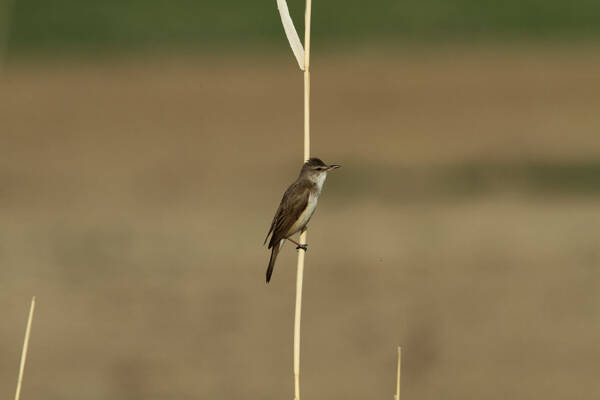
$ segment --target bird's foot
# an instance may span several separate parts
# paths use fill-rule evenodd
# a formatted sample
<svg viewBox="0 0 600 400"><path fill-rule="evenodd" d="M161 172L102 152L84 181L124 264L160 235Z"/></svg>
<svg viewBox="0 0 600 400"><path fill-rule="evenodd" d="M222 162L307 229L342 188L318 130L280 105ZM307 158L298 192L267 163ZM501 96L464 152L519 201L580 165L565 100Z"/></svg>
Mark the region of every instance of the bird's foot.
<svg viewBox="0 0 600 400"><path fill-rule="evenodd" d="M297 250L301 249L305 251L307 251L308 244L301 244L303 245L298 245L296 248Z"/></svg>

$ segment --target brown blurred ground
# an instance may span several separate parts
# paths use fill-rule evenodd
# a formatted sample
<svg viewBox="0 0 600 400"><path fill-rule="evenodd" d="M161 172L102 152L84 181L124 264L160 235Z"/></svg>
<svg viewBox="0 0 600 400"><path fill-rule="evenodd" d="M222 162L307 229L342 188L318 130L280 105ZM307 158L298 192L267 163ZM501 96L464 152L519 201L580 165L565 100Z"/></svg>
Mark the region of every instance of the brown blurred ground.
<svg viewBox="0 0 600 400"><path fill-rule="evenodd" d="M569 183L600 158L600 57L594 48L552 50L456 48L384 55L376 51L350 56L316 56L313 65L313 154L345 166L331 175L310 231L304 295L302 377L306 399L369 399L390 397L394 389L395 345L404 345L403 399L532 399L597 398L600 394L598 367L600 363L600 269L600 193L587 190L585 178L575 189ZM0 383L4 397L12 395L29 298L35 294L39 300L24 388L26 398L67 399L278 399L291 397L291 357L295 262L294 247L285 247L270 285L263 283L268 254L261 244L281 194L301 163L302 79L291 58L259 62L250 58L107 61L101 64L12 65L2 76L0 96ZM527 172L530 165L575 166L573 178L551 175L545 187Z"/></svg>

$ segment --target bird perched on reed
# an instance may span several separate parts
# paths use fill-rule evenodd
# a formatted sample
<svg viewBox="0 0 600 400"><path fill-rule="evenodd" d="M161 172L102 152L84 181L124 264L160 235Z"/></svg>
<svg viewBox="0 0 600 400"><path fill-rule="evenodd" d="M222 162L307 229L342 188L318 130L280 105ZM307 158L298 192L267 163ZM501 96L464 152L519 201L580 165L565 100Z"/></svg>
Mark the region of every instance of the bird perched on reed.
<svg viewBox="0 0 600 400"><path fill-rule="evenodd" d="M299 243L290 238L296 233L304 231L316 208L319 196L322 190L328 172L341 167L334 164L328 165L318 158L310 158L302 167L298 178L288 188L285 192L271 224L270 228L264 243L271 236L268 247L272 251L266 273L266 282L269 282L272 274L277 256L284 242L288 240L295 244L297 249L307 250L307 245Z"/></svg>

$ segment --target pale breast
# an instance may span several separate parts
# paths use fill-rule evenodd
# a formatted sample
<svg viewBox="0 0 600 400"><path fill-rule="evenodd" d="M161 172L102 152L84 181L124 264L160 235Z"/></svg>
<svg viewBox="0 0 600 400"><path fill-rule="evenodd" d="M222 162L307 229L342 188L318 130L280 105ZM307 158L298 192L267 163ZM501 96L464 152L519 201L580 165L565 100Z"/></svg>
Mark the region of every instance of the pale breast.
<svg viewBox="0 0 600 400"><path fill-rule="evenodd" d="M318 200L318 193L310 193L307 206L305 209L300 215L297 221L291 227L287 234L288 237L296 233L305 227L314 213L315 212Z"/></svg>

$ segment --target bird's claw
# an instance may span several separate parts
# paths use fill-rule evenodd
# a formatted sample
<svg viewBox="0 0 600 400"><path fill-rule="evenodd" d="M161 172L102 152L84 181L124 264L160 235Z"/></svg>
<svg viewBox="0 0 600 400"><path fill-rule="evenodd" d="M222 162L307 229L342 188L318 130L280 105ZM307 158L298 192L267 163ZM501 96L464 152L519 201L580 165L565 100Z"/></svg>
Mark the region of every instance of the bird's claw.
<svg viewBox="0 0 600 400"><path fill-rule="evenodd" d="M302 244L304 245L299 245L295 248L298 250L301 249L305 251L307 251L308 244Z"/></svg>

